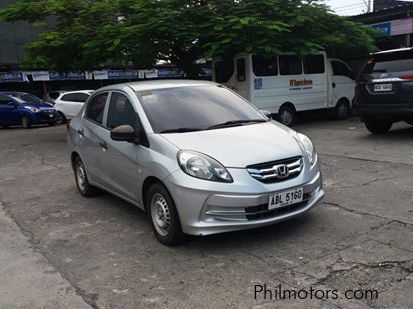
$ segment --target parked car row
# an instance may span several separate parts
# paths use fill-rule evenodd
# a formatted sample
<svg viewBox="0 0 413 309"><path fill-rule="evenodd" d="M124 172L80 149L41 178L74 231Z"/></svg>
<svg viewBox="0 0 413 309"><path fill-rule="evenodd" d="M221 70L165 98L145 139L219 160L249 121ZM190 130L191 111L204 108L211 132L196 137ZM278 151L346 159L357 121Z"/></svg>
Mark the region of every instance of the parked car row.
<svg viewBox="0 0 413 309"><path fill-rule="evenodd" d="M84 104L93 92L92 90L80 90L82 91L63 92L59 92L59 94L53 102L43 100L31 94L22 92L0 92L0 126L5 127L20 125L24 128L29 128L33 125L43 124L54 125L64 123L72 118L79 113ZM49 93L48 97L52 98Z"/></svg>

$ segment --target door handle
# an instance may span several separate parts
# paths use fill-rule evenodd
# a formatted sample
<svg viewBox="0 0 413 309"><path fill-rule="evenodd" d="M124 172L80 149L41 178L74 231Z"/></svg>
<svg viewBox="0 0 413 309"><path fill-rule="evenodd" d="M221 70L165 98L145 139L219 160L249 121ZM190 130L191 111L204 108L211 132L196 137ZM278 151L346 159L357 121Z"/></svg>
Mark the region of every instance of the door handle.
<svg viewBox="0 0 413 309"><path fill-rule="evenodd" d="M84 136L84 129L78 129L77 132L79 135Z"/></svg>
<svg viewBox="0 0 413 309"><path fill-rule="evenodd" d="M107 143L105 141L101 141L100 143L99 141L99 145L104 149L107 150Z"/></svg>
<svg viewBox="0 0 413 309"><path fill-rule="evenodd" d="M332 85L333 89L334 88L336 87L336 83L333 82Z"/></svg>

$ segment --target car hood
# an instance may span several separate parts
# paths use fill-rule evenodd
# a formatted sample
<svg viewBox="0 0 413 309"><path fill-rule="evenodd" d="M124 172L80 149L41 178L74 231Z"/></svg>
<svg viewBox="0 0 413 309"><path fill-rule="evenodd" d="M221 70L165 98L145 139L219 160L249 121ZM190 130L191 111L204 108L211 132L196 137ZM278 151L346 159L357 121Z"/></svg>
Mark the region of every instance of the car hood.
<svg viewBox="0 0 413 309"><path fill-rule="evenodd" d="M302 155L302 152L297 139L290 133L295 131L274 122L263 123L211 130L184 133L162 134L160 135L182 150L191 150L200 152L208 155L217 160L226 167L240 168L244 168L249 165L273 161L292 157Z"/></svg>
<svg viewBox="0 0 413 309"><path fill-rule="evenodd" d="M24 106L28 106L36 108L43 110L52 109L53 107L54 106L48 103L44 102L45 103L23 103Z"/></svg>

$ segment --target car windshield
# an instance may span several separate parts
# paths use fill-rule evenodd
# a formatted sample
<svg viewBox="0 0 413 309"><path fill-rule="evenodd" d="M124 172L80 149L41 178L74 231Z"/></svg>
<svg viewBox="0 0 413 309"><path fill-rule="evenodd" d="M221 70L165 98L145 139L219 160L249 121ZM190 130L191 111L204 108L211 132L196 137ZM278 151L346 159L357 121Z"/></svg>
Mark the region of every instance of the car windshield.
<svg viewBox="0 0 413 309"><path fill-rule="evenodd" d="M187 132L219 128L228 126L243 125L250 123L264 122L268 120L245 100L232 92L221 86L198 86L182 87L144 91L136 93L140 99L141 103L155 133L160 133Z"/></svg>
<svg viewBox="0 0 413 309"><path fill-rule="evenodd" d="M33 95L27 94L24 94L20 95L20 98L17 98L15 95L11 95L15 98L18 99L22 102L33 104L39 104L43 103L43 101L37 97Z"/></svg>

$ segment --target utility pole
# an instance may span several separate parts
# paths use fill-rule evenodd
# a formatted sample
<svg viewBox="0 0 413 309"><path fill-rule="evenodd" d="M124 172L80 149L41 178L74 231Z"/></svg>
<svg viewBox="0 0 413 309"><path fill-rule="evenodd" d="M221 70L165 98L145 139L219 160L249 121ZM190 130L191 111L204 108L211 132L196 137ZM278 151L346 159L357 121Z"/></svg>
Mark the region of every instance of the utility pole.
<svg viewBox="0 0 413 309"><path fill-rule="evenodd" d="M367 13L373 12L372 11L372 0L363 0L365 4L367 7Z"/></svg>

